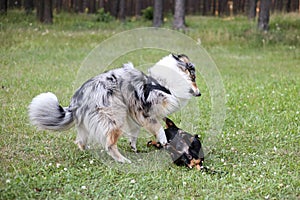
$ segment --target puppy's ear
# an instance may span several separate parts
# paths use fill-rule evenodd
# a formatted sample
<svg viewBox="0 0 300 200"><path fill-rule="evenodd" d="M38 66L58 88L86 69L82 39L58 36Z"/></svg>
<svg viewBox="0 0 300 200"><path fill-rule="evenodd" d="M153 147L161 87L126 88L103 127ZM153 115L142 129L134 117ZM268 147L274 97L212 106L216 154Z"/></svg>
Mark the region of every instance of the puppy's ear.
<svg viewBox="0 0 300 200"><path fill-rule="evenodd" d="M166 126L167 128L172 127L176 127L176 126L173 121L168 118L164 118L165 120Z"/></svg>

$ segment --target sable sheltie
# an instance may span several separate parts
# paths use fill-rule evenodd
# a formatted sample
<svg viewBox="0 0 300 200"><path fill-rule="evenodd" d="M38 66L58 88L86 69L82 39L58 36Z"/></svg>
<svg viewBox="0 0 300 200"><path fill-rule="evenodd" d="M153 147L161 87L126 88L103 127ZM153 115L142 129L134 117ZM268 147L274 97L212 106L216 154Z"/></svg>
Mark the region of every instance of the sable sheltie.
<svg viewBox="0 0 300 200"><path fill-rule="evenodd" d="M53 93L42 93L34 98L29 106L29 116L32 124L43 130L50 130L59 131L71 128L74 124L77 129L77 137L75 142L83 151L91 142L101 144L111 157L120 162L131 162L119 152L117 146L117 141L122 134L129 135L131 146L135 151L138 134L141 126L149 132L153 134L160 143L164 145L167 141L164 130L160 122L161 119L178 110L193 96L201 96L200 92L196 84L195 68L186 55L177 55L171 54L163 58L148 70L149 76L136 69L131 63L124 64L122 68L113 69L88 80L75 92L68 107L64 107L60 106L58 99Z"/></svg>

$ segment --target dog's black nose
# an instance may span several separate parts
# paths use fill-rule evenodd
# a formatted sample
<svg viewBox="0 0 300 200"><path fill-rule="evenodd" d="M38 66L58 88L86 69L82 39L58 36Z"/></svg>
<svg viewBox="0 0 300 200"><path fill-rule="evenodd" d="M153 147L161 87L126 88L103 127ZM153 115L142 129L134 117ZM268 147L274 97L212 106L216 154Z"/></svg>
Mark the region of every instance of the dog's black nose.
<svg viewBox="0 0 300 200"><path fill-rule="evenodd" d="M199 89L197 88L192 90L193 92L193 96L199 97L200 95L201 97L201 93Z"/></svg>

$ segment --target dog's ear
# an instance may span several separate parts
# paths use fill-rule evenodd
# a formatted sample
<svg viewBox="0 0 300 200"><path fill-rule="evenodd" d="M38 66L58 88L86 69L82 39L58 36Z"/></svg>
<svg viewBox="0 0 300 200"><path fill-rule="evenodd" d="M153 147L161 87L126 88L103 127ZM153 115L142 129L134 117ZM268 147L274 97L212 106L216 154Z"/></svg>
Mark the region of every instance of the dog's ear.
<svg viewBox="0 0 300 200"><path fill-rule="evenodd" d="M187 67L186 69L187 61L189 60L187 56L183 54L177 54L179 55L173 54L172 53L173 58L177 61L177 65L182 71L186 71Z"/></svg>
<svg viewBox="0 0 300 200"><path fill-rule="evenodd" d="M172 53L173 58L178 61L179 61L179 56L177 55Z"/></svg>
<svg viewBox="0 0 300 200"><path fill-rule="evenodd" d="M172 127L176 127L176 126L173 121L166 117L167 118L164 118L166 125L167 128Z"/></svg>

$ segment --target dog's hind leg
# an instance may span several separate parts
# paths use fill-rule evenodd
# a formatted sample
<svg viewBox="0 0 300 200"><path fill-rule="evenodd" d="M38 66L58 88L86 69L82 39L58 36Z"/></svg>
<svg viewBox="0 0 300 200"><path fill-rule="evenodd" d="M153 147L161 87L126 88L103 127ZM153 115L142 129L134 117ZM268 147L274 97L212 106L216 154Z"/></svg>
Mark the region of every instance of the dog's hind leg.
<svg viewBox="0 0 300 200"><path fill-rule="evenodd" d="M110 156L116 160L117 161L123 163L128 162L126 163L131 163L131 161L123 156L118 150L117 145L118 138L121 136L122 132L120 129L114 129L108 133L108 135L106 143L105 148Z"/></svg>
<svg viewBox="0 0 300 200"><path fill-rule="evenodd" d="M77 125L77 136L75 142L75 144L77 144L80 150L84 150L88 147L86 145L88 136L88 132L83 125L79 125L78 127Z"/></svg>
<svg viewBox="0 0 300 200"><path fill-rule="evenodd" d="M138 136L140 131L140 127L137 126L133 129L132 130L130 134L130 141L131 149L135 152L137 152L137 148L136 145Z"/></svg>

